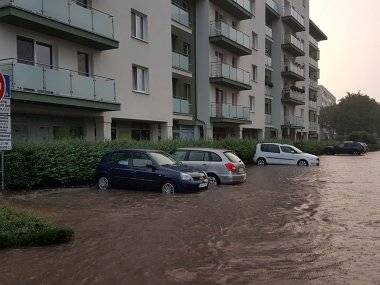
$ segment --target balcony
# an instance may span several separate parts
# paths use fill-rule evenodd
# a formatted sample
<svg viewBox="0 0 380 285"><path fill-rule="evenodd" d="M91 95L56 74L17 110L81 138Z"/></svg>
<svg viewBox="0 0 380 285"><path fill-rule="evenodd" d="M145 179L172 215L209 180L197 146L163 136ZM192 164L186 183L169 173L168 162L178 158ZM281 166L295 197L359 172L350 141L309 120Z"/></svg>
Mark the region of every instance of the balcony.
<svg viewBox="0 0 380 285"><path fill-rule="evenodd" d="M318 91L319 87L318 86L318 81L311 78L310 79L310 83L309 88L314 91Z"/></svg>
<svg viewBox="0 0 380 285"><path fill-rule="evenodd" d="M216 1L216 4L221 7L221 8L240 20L244 20L251 19L253 16L251 8L251 1L249 0L220 0Z"/></svg>
<svg viewBox="0 0 380 285"><path fill-rule="evenodd" d="M318 66L319 65L317 60L315 58L311 57L309 57L309 62L312 67L312 68L317 69L319 69Z"/></svg>
<svg viewBox="0 0 380 285"><path fill-rule="evenodd" d="M266 0L266 5L267 11L273 16L271 17L280 18L282 14L282 6L275 0Z"/></svg>
<svg viewBox="0 0 380 285"><path fill-rule="evenodd" d="M191 108L191 103L187 100L177 98L173 98L173 112L174 114L187 115L192 115Z"/></svg>
<svg viewBox="0 0 380 285"><path fill-rule="evenodd" d="M314 101L309 99L309 108L315 110L317 110L318 105L317 107L317 101Z"/></svg>
<svg viewBox="0 0 380 285"><path fill-rule="evenodd" d="M270 69L272 69L272 58L268 55L266 53L265 58L265 66Z"/></svg>
<svg viewBox="0 0 380 285"><path fill-rule="evenodd" d="M271 114L265 114L265 125L267 126L271 126L273 123L273 118Z"/></svg>
<svg viewBox="0 0 380 285"><path fill-rule="evenodd" d="M19 61L15 59L7 59L5 60L0 60L0 72L10 76L12 82L13 100L18 101L33 102L56 105L77 107L101 111L113 111L120 110L120 105L116 99L116 88L114 79L97 76L86 76L72 70L48 66L38 65L31 62Z"/></svg>
<svg viewBox="0 0 380 285"><path fill-rule="evenodd" d="M282 46L283 49L289 53L296 57L303 56L305 56L305 50L304 43L292 34L286 34L285 37L284 42Z"/></svg>
<svg viewBox="0 0 380 285"><path fill-rule="evenodd" d="M299 116L289 115L285 115L284 120L284 127L287 127L295 129L302 129L305 127L304 118Z"/></svg>
<svg viewBox="0 0 380 285"><path fill-rule="evenodd" d="M306 100L305 91L302 89L294 86L283 90L282 102L285 103L295 105L305 105Z"/></svg>
<svg viewBox="0 0 380 285"><path fill-rule="evenodd" d="M309 39L310 44L316 49L319 50L319 44L318 42L314 37L310 36Z"/></svg>
<svg viewBox="0 0 380 285"><path fill-rule="evenodd" d="M191 29L190 15L189 12L184 10L176 5L172 3L171 6L171 18L174 22L179 24L184 27L188 29Z"/></svg>
<svg viewBox="0 0 380 285"><path fill-rule="evenodd" d="M305 73L304 69L300 64L289 61L284 63L284 69L282 73L283 76L292 80L297 81L304 81L305 79Z"/></svg>
<svg viewBox="0 0 380 285"><path fill-rule="evenodd" d="M265 88L265 96L268 97L273 97L273 88L270 87L266 85Z"/></svg>
<svg viewBox="0 0 380 285"><path fill-rule="evenodd" d="M251 77L249 72L229 65L221 62L210 63L210 82L213 83L222 85L228 87L233 88L240 91L245 90L251 90L252 86Z"/></svg>
<svg viewBox="0 0 380 285"><path fill-rule="evenodd" d="M309 124L309 131L311 131L318 132L319 130L319 124L316 122L314 122L310 121Z"/></svg>
<svg viewBox="0 0 380 285"><path fill-rule="evenodd" d="M192 77L192 75L190 65L189 57L178 52L174 51L172 53L172 61L173 73L177 74L184 77Z"/></svg>
<svg viewBox="0 0 380 285"><path fill-rule="evenodd" d="M239 31L225 23L220 21L216 22L211 22L210 27L210 42L211 42L231 52L241 56L248 55L252 54L251 42L251 38L247 35Z"/></svg>
<svg viewBox="0 0 380 285"><path fill-rule="evenodd" d="M294 6L290 5L286 5L284 9L284 12L282 20L285 23L290 27L296 32L300 32L305 31L305 20L303 16L296 10Z"/></svg>
<svg viewBox="0 0 380 285"><path fill-rule="evenodd" d="M87 8L82 6L71 0L67 1L57 0L0 0L0 20L7 23L29 29L38 32L61 38L84 45L101 50L115 49L119 47L119 42L115 39L114 26L114 18L110 15L92 8Z"/></svg>
<svg viewBox="0 0 380 285"><path fill-rule="evenodd" d="M210 107L211 107L210 113L211 121L214 123L239 123L244 124L251 123L250 118L250 108L248 107L236 105L228 104L215 103L211 103Z"/></svg>
<svg viewBox="0 0 380 285"><path fill-rule="evenodd" d="M266 25L265 27L265 31L266 37L270 39L271 40L273 40L273 32L272 28Z"/></svg>

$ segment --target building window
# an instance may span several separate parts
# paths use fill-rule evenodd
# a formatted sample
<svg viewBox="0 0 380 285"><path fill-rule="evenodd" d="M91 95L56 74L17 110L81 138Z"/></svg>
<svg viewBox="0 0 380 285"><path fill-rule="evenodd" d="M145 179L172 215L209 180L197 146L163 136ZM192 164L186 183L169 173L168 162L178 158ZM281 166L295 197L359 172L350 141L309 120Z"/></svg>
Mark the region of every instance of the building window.
<svg viewBox="0 0 380 285"><path fill-rule="evenodd" d="M252 65L252 80L256 82L257 80L257 67L256 65Z"/></svg>
<svg viewBox="0 0 380 285"><path fill-rule="evenodd" d="M265 100L265 114L267 115L271 115L272 113L272 100L267 98Z"/></svg>
<svg viewBox="0 0 380 285"><path fill-rule="evenodd" d="M132 70L133 76L133 87L134 91L148 93L149 91L149 82L148 69L140 66L134 65L133 66L133 72Z"/></svg>
<svg viewBox="0 0 380 285"><path fill-rule="evenodd" d="M18 62L31 65L37 64L52 67L52 46L41 42L36 42L32 39L21 37L17 37L17 54Z"/></svg>
<svg viewBox="0 0 380 285"><path fill-rule="evenodd" d="M232 104L233 106L237 106L237 94L233 93L232 94Z"/></svg>
<svg viewBox="0 0 380 285"><path fill-rule="evenodd" d="M258 50L258 35L254 32L252 32L252 48L256 50Z"/></svg>
<svg viewBox="0 0 380 285"><path fill-rule="evenodd" d="M150 140L150 130L132 130L131 134L131 138L134 140L141 141L146 141Z"/></svg>
<svg viewBox="0 0 380 285"><path fill-rule="evenodd" d="M132 36L139 39L143 40L147 40L147 16L138 12L133 10L131 15L132 25Z"/></svg>
<svg viewBox="0 0 380 285"><path fill-rule="evenodd" d="M88 76L90 73L89 56L87 53L79 52L77 53L78 65L78 73L82 75Z"/></svg>
<svg viewBox="0 0 380 285"><path fill-rule="evenodd" d="M249 96L249 103L250 111L253 112L255 111L255 97L253 96Z"/></svg>

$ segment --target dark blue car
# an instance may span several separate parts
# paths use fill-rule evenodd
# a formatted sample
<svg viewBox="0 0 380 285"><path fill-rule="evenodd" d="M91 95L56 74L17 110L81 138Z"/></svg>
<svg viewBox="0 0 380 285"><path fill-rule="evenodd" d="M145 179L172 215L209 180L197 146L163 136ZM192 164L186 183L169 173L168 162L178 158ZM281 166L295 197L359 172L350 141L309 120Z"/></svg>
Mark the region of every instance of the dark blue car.
<svg viewBox="0 0 380 285"><path fill-rule="evenodd" d="M111 187L150 190L160 190L162 193L169 194L177 192L193 192L208 189L208 177L204 172L182 164L164 152L152 150L119 150L107 154L103 157L96 170L97 185L100 190L107 190Z"/></svg>

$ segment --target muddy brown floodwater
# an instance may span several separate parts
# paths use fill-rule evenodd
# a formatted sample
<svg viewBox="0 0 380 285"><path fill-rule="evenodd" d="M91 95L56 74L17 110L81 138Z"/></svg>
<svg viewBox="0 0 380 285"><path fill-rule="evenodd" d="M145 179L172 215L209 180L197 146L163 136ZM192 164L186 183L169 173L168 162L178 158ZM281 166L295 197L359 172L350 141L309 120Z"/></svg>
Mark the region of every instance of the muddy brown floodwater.
<svg viewBox="0 0 380 285"><path fill-rule="evenodd" d="M0 284L236 284L380 284L380 152L361 157L342 156L322 157L320 168L307 168L272 166L263 168L252 167L248 168L248 182L242 185L217 188L201 193L167 197L157 193L137 192L114 190L108 193L99 193L93 189L61 190L1 198L0 205L9 205L32 210L57 222L72 227L75 232L75 239L69 244L51 247L0 251Z"/></svg>

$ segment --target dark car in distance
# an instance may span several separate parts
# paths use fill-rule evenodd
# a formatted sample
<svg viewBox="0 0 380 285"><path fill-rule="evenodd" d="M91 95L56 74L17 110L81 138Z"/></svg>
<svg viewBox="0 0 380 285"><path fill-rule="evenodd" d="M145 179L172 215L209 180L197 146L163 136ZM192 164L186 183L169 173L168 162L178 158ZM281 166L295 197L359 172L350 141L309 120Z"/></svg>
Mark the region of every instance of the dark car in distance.
<svg viewBox="0 0 380 285"><path fill-rule="evenodd" d="M207 174L202 171L196 169L182 164L169 155L161 151L151 150L119 150L106 154L96 168L97 189L104 191L111 187L150 190L159 190L165 194L170 194L178 192L194 192L207 189L209 184Z"/></svg>
<svg viewBox="0 0 380 285"><path fill-rule="evenodd" d="M336 145L327 147L325 150L326 153L332 155L339 154L360 155L364 154L369 150L367 149L365 144L358 142L351 141L347 141Z"/></svg>

